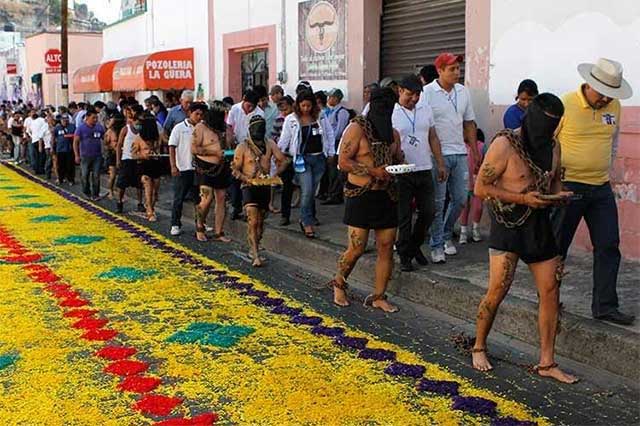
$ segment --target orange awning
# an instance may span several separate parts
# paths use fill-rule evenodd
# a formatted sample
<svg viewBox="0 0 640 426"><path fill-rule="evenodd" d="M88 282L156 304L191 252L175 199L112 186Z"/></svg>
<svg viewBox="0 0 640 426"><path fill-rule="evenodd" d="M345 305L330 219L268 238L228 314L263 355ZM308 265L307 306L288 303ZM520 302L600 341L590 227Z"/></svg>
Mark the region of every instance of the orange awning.
<svg viewBox="0 0 640 426"><path fill-rule="evenodd" d="M194 52L192 48L165 51L122 59L116 63L113 72L113 91L135 91L168 90L174 89L178 90L195 88L194 69Z"/></svg>
<svg viewBox="0 0 640 426"><path fill-rule="evenodd" d="M113 90L113 70L117 60L104 63L80 68L73 74L73 91L76 93L88 93L109 92Z"/></svg>

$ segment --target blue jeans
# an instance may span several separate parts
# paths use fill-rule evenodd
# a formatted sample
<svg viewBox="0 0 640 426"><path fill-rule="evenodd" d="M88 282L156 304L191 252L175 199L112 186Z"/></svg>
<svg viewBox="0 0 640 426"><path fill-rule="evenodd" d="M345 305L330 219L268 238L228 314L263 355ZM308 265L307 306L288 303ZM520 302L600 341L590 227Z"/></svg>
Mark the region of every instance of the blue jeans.
<svg viewBox="0 0 640 426"><path fill-rule="evenodd" d="M611 313L618 308L617 285L617 279L621 256L619 249L619 234L618 213L614 195L609 182L602 185L594 185L572 182L563 182L564 188L582 196L580 200L571 201L568 205L553 210L552 219L555 233L561 255L565 258L581 219L585 219L593 247L593 277L592 314L597 317Z"/></svg>
<svg viewBox="0 0 640 426"><path fill-rule="evenodd" d="M184 202L191 191L192 193L194 186L194 179L195 173L192 169L188 171L181 171L179 176L173 177L174 187L174 192L171 222L171 226L182 226L181 220ZM198 200L196 196L196 205Z"/></svg>
<svg viewBox="0 0 640 426"><path fill-rule="evenodd" d="M326 158L324 154L314 155L305 154L304 157L306 170L302 173L295 173L297 174L301 190L301 220L304 226L310 226L314 225L316 216L315 194L325 169Z"/></svg>
<svg viewBox="0 0 640 426"><path fill-rule="evenodd" d="M96 157L81 157L81 176L83 193L87 196L99 197L100 192L100 175L102 160L102 156Z"/></svg>
<svg viewBox="0 0 640 426"><path fill-rule="evenodd" d="M455 155L444 155L444 161L448 176L447 180L441 183L437 181L437 173L434 169L433 177L435 190L435 217L432 225L430 231L431 236L430 245L432 249L440 248L444 248L444 242L452 239L453 228L460 215L467 201L468 185L468 163L466 154L457 154ZM443 212L447 190L450 196L450 201L446 212Z"/></svg>

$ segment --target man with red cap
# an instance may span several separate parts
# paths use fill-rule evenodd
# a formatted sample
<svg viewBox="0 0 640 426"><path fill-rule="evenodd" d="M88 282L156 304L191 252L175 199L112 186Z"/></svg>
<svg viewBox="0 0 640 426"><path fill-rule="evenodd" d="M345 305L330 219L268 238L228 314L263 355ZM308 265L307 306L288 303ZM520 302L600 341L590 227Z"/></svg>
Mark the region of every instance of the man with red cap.
<svg viewBox="0 0 640 426"><path fill-rule="evenodd" d="M460 76L460 64L463 60L463 56L450 53L441 53L434 62L439 78L424 86L420 101L428 104L433 111L436 132L439 137L446 170L447 178L440 182L434 179L436 216L431 227L431 256L434 263L446 263L445 255L456 255L457 251L452 240L453 228L467 200L468 163L467 159L468 151L477 173L481 160L476 144L477 134L474 113L469 92L464 85L458 83ZM450 193L450 201L445 215L444 207L447 188Z"/></svg>

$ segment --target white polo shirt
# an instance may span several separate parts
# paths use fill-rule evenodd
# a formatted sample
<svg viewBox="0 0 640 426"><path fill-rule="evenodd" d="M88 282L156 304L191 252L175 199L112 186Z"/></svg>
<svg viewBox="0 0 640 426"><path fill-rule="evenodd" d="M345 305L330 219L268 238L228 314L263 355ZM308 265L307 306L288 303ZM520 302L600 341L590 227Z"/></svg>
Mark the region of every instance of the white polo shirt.
<svg viewBox="0 0 640 426"><path fill-rule="evenodd" d="M255 115L264 116L264 112L260 107L256 107L250 114L246 114L242 107L243 101L242 101L232 106L227 117L227 124L232 126L236 141L238 144L244 142L248 137L248 127L250 119Z"/></svg>
<svg viewBox="0 0 640 426"><path fill-rule="evenodd" d="M401 148L404 152L406 164L416 164L416 171L430 170L433 168L432 161L432 152L429 143L429 129L434 126L434 120L432 111L428 104L418 102L413 110L406 109L396 102L392 116L392 124L394 129L399 133L401 141Z"/></svg>
<svg viewBox="0 0 640 426"><path fill-rule="evenodd" d="M176 165L179 171L182 172L193 170L191 146L192 146L192 137L195 126L190 123L187 118L173 127L169 140L169 146L176 147Z"/></svg>
<svg viewBox="0 0 640 426"><path fill-rule="evenodd" d="M435 122L435 126L441 145L443 155L467 154L467 149L464 141L463 128L463 122L475 120L475 116L471 102L469 93L466 87L460 84L456 84L449 94L441 87L436 79L433 82L423 87L423 91L420 98L420 102L426 102L432 109Z"/></svg>

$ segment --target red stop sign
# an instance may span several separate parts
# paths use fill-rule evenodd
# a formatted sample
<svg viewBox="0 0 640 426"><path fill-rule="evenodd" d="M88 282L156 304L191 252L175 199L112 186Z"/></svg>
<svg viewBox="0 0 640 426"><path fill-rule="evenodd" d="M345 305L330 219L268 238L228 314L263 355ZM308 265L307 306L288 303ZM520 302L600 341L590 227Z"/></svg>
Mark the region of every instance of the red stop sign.
<svg viewBox="0 0 640 426"><path fill-rule="evenodd" d="M62 58L62 54L60 50L58 49L49 49L45 54L45 62L49 67L56 68L61 67Z"/></svg>

